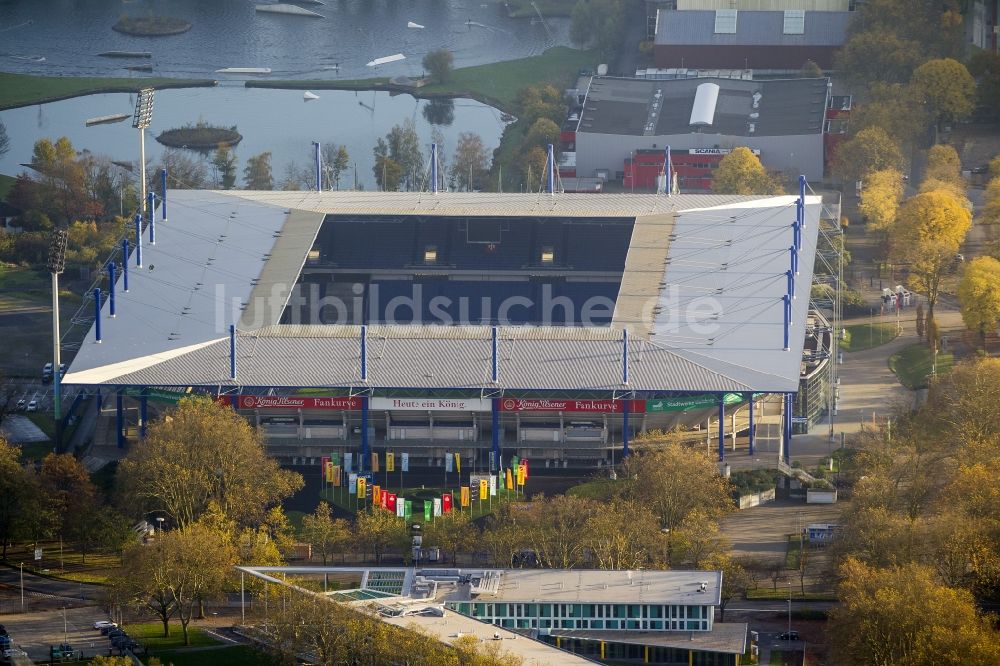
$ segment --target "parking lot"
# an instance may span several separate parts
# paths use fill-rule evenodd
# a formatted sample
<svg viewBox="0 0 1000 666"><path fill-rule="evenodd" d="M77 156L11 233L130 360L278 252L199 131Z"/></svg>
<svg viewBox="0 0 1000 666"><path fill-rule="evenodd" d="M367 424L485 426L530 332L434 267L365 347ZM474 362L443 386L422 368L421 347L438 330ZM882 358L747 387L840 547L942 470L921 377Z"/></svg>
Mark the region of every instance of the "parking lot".
<svg viewBox="0 0 1000 666"><path fill-rule="evenodd" d="M85 657L91 657L97 654L108 654L108 640L93 628L93 622L107 617L97 606L62 610L42 611L13 615L0 615L0 624L4 625L10 636L13 645L24 650L32 661L40 663L49 661L50 646L68 643L77 651L81 651Z"/></svg>

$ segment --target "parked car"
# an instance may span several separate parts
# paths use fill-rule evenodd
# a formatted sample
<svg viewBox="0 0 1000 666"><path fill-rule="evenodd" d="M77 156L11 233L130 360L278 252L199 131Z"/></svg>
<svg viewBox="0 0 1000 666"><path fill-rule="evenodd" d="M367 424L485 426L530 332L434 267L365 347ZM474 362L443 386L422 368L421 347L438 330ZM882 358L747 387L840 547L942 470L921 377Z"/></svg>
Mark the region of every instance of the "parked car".
<svg viewBox="0 0 1000 666"><path fill-rule="evenodd" d="M25 411L27 402L23 399L19 399L16 404L16 410L19 411Z"/></svg>
<svg viewBox="0 0 1000 666"><path fill-rule="evenodd" d="M26 412L38 412L38 404L37 400L31 400L26 407Z"/></svg>
<svg viewBox="0 0 1000 666"><path fill-rule="evenodd" d="M119 626L116 623L109 620L99 620L94 623L93 627L96 631L102 629L106 627L111 628Z"/></svg>
<svg viewBox="0 0 1000 666"><path fill-rule="evenodd" d="M778 638L779 640L788 641L800 641L799 633L793 630L781 633Z"/></svg>

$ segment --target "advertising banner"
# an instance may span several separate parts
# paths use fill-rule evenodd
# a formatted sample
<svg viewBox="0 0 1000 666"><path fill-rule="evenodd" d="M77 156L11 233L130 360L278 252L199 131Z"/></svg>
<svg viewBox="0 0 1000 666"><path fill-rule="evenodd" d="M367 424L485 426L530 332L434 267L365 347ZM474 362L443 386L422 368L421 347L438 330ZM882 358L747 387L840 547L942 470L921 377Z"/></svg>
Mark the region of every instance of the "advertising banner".
<svg viewBox="0 0 1000 666"><path fill-rule="evenodd" d="M361 398L348 397L285 396L264 396L242 395L237 397L237 405L239 409L311 409L334 410L359 410L361 406Z"/></svg>
<svg viewBox="0 0 1000 666"><path fill-rule="evenodd" d="M398 501L396 493L388 493L388 497L386 507L390 511L395 513Z"/></svg>
<svg viewBox="0 0 1000 666"><path fill-rule="evenodd" d="M444 514L450 513L452 508L452 497L451 493L444 493L442 497L442 510Z"/></svg>
<svg viewBox="0 0 1000 666"><path fill-rule="evenodd" d="M445 470L447 474L453 471L453 459L451 453L445 453Z"/></svg>
<svg viewBox="0 0 1000 666"><path fill-rule="evenodd" d="M344 455L344 466L345 470L349 472L353 471L353 452L346 452Z"/></svg>
<svg viewBox="0 0 1000 666"><path fill-rule="evenodd" d="M380 467L379 460L379 454L376 452L371 452L371 472L378 472Z"/></svg>
<svg viewBox="0 0 1000 666"><path fill-rule="evenodd" d="M357 485L358 477L356 473L349 473L349 482L348 489L351 494L356 493L357 489Z"/></svg>
<svg viewBox="0 0 1000 666"><path fill-rule="evenodd" d="M386 472L393 472L395 469L395 453L390 451L386 453Z"/></svg>
<svg viewBox="0 0 1000 666"><path fill-rule="evenodd" d="M332 483L334 487L340 487L342 484L342 468L338 465L332 465Z"/></svg>
<svg viewBox="0 0 1000 666"><path fill-rule="evenodd" d="M396 501L396 516L399 518L405 518L405 509L407 501L404 498L400 497Z"/></svg>
<svg viewBox="0 0 1000 666"><path fill-rule="evenodd" d="M667 398L646 400L646 413L655 413L679 411L687 411L697 409L708 409L717 408L719 404L719 396L712 394L700 394L702 395L673 397ZM743 401L743 395L735 393L729 393L724 395L724 402L726 406L737 404Z"/></svg>
<svg viewBox="0 0 1000 666"><path fill-rule="evenodd" d="M465 508L470 506L470 487L462 485L460 495L461 507Z"/></svg>
<svg viewBox="0 0 1000 666"><path fill-rule="evenodd" d="M372 397L369 403L370 409L396 411L491 411L490 399L474 398L469 399L461 398L406 398Z"/></svg>
<svg viewBox="0 0 1000 666"><path fill-rule="evenodd" d="M359 477L357 480L357 495L359 499L365 498L366 494L366 479L363 477Z"/></svg>
<svg viewBox="0 0 1000 666"><path fill-rule="evenodd" d="M433 498L433 516L438 517L442 515L442 502L441 498Z"/></svg>
<svg viewBox="0 0 1000 666"><path fill-rule="evenodd" d="M489 495L492 497L497 495L497 477L492 474L489 478Z"/></svg>
<svg viewBox="0 0 1000 666"><path fill-rule="evenodd" d="M481 500L489 496L489 482L485 479L480 479L479 484L479 499Z"/></svg>
<svg viewBox="0 0 1000 666"><path fill-rule="evenodd" d="M502 398L500 402L500 410L506 412L524 412L545 411L568 412L615 413L621 413L624 409L625 400L569 400L528 398L524 399L514 398ZM628 410L632 413L640 413L645 411L645 400L630 400Z"/></svg>
<svg viewBox="0 0 1000 666"><path fill-rule="evenodd" d="M425 522L430 522L432 519L433 506L431 502L425 499L423 502L423 518Z"/></svg>
<svg viewBox="0 0 1000 666"><path fill-rule="evenodd" d="M374 506L381 506L381 489L379 485L372 485L372 500Z"/></svg>
<svg viewBox="0 0 1000 666"><path fill-rule="evenodd" d="M409 472L409 453L405 452L401 454L401 466L402 472Z"/></svg>
<svg viewBox="0 0 1000 666"><path fill-rule="evenodd" d="M383 508L389 509L389 501L390 493L385 489L381 489L381 499L379 505Z"/></svg>

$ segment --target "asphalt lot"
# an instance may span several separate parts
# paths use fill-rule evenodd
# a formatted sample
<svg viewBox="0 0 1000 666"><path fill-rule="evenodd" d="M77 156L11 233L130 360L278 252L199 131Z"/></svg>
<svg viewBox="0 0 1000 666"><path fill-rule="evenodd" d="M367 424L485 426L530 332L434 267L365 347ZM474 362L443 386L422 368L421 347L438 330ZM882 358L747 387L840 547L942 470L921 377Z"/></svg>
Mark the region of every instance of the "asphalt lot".
<svg viewBox="0 0 1000 666"><path fill-rule="evenodd" d="M67 642L78 650L82 650L85 657L91 657L97 654L107 654L108 640L93 628L93 623L100 619L108 619L98 607L65 609L65 625L63 610L40 611L22 614L0 616L0 623L4 624L14 644L24 650L33 661L40 663L49 661L49 646Z"/></svg>
<svg viewBox="0 0 1000 666"><path fill-rule="evenodd" d="M839 505L809 504L800 501L778 500L774 502L732 513L726 516L721 522L721 532L732 542L733 555L765 560L785 557L787 534L796 534L799 529L811 523L835 523L839 521L840 509Z"/></svg>

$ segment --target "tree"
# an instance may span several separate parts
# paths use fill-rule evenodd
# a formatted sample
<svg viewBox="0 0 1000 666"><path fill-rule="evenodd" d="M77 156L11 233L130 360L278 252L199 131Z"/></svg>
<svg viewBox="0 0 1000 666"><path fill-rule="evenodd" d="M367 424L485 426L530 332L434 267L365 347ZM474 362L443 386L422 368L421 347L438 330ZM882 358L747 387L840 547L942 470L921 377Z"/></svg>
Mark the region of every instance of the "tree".
<svg viewBox="0 0 1000 666"><path fill-rule="evenodd" d="M393 126L385 138L385 154L402 169L400 182L408 191L417 187L423 182L424 159L413 119L406 119L402 124ZM380 156L381 146L381 140L376 147L376 157ZM399 189L397 188L383 188L387 189Z"/></svg>
<svg viewBox="0 0 1000 666"><path fill-rule="evenodd" d="M91 540L91 531L95 525L93 518L98 506L97 497L97 488L92 482L86 469L76 458L69 454L56 454L50 453L43 459L39 473L40 486L48 500L57 521L56 525L59 533L76 542L80 546L84 564Z"/></svg>
<svg viewBox="0 0 1000 666"><path fill-rule="evenodd" d="M707 560L704 565L707 570L717 570L722 572L722 583L720 591L720 622L724 622L724 616L726 607L731 600L744 596L750 582L750 576L742 564L727 554L719 554Z"/></svg>
<svg viewBox="0 0 1000 666"><path fill-rule="evenodd" d="M405 523L388 511L377 508L370 511L358 512L354 528L355 538L361 547L370 551L378 564L381 564L382 558L389 548L406 549L409 543L409 536Z"/></svg>
<svg viewBox="0 0 1000 666"><path fill-rule="evenodd" d="M984 206L981 215L983 224L1000 224L1000 177L993 177L986 186L984 197ZM994 162L998 159L994 157ZM992 161L991 163L991 173L992 171ZM1000 168L1000 163L997 167Z"/></svg>
<svg viewBox="0 0 1000 666"><path fill-rule="evenodd" d="M335 187L339 190L340 181L341 177L348 167L350 163L349 155L346 146L337 144L331 141L323 143L322 148L322 154L323 162L326 172L327 187Z"/></svg>
<svg viewBox="0 0 1000 666"><path fill-rule="evenodd" d="M923 339L925 331L925 322L924 309L922 304L918 304L916 311L916 315L915 323L916 333L919 339Z"/></svg>
<svg viewBox="0 0 1000 666"><path fill-rule="evenodd" d="M550 84L536 84L523 87L518 91L515 105L519 120L524 122L529 128L539 118L547 118L556 123L560 123L565 119L566 107L561 90Z"/></svg>
<svg viewBox="0 0 1000 666"><path fill-rule="evenodd" d="M677 540L675 532L694 511L702 511L706 520L715 520L730 510L731 506L727 481L719 474L716 462L706 453L677 443L670 443L658 449L641 452L630 456L624 465L626 492L642 504L649 507L659 519L660 527L667 530L667 560L671 561L673 548Z"/></svg>
<svg viewBox="0 0 1000 666"><path fill-rule="evenodd" d="M963 119L973 112L975 105L975 95L976 89L975 80L963 64L953 58L945 58L927 61L914 71L910 84L925 103L933 119L938 123L949 122Z"/></svg>
<svg viewBox="0 0 1000 666"><path fill-rule="evenodd" d="M452 182L458 190L471 191L481 185L481 181L485 178L489 165L489 155L480 136L470 132L462 132L459 137L450 172Z"/></svg>
<svg viewBox="0 0 1000 666"><path fill-rule="evenodd" d="M189 624L202 600L222 593L224 584L236 562L235 552L223 536L197 523L180 530L174 530L157 536L157 540L162 542L163 554L168 564L164 582L174 602L181 625L185 645L190 645Z"/></svg>
<svg viewBox="0 0 1000 666"><path fill-rule="evenodd" d="M978 50L969 60L968 68L970 73L975 79L977 83L977 92L978 108L989 111L995 120L1000 104L1000 55L984 50Z"/></svg>
<svg viewBox="0 0 1000 666"><path fill-rule="evenodd" d="M944 192L937 191L915 195L902 204L896 222L890 229L890 257L894 263L910 266L909 285L916 291L926 293L928 301L928 317L933 318L935 305L938 299L942 277L953 263L960 247L971 225L971 213L953 196Z"/></svg>
<svg viewBox="0 0 1000 666"><path fill-rule="evenodd" d="M842 178L848 181L860 180L872 172L890 169L903 172L906 163L898 143L881 127L872 126L859 131L852 137L839 146L834 157L834 171Z"/></svg>
<svg viewBox="0 0 1000 666"><path fill-rule="evenodd" d="M472 550L479 535L479 531L472 522L470 512L464 511L459 512L453 511L451 513L436 517L433 522L425 527L423 544L440 547L445 554L450 554L452 563L457 564L457 552Z"/></svg>
<svg viewBox="0 0 1000 666"><path fill-rule="evenodd" d="M958 295L963 321L970 330L978 332L985 350L987 333L995 333L1000 323L1000 262L991 257L979 257L970 261L965 268L958 289Z"/></svg>
<svg viewBox="0 0 1000 666"><path fill-rule="evenodd" d="M925 171L925 179L930 179L959 184L964 191L965 184L961 174L961 162L958 154L953 146L942 144L936 144L929 149L927 155L927 163Z"/></svg>
<svg viewBox="0 0 1000 666"><path fill-rule="evenodd" d="M559 144L560 132L560 125L547 118L540 118L531 125L521 147L528 146L537 146L547 150L547 145L552 144L557 149Z"/></svg>
<svg viewBox="0 0 1000 666"><path fill-rule="evenodd" d="M586 48L595 47L604 55L613 55L622 43L625 29L625 18L628 12L624 0L588 0L584 2L577 2L571 13L570 39L576 44Z"/></svg>
<svg viewBox="0 0 1000 666"><path fill-rule="evenodd" d="M447 83L450 79L453 68L453 56L451 52L446 49L439 49L427 53L424 57L422 61L423 68L429 73L435 82L440 84Z"/></svg>
<svg viewBox="0 0 1000 666"><path fill-rule="evenodd" d="M582 564L584 560L586 547L585 532L587 523L599 510L599 504L591 499L566 495L557 495L549 498L541 496L534 497L527 510L519 516L518 526L522 532L522 546L534 552L540 566L547 568L573 568Z"/></svg>
<svg viewBox="0 0 1000 666"><path fill-rule="evenodd" d="M155 185L155 179L162 169L166 169L168 176L168 187L172 189L205 189L207 184L207 171L203 160L194 159L181 149L167 148L162 153L161 161L151 169L147 169L151 181L150 185ZM139 167L135 167L132 172L137 172Z"/></svg>
<svg viewBox="0 0 1000 666"><path fill-rule="evenodd" d="M843 72L852 84L862 88L872 82L904 83L908 81L915 69L923 59L923 51L918 41L899 36L893 32L880 32L873 31L860 33L849 38L837 55L835 69L839 72Z"/></svg>
<svg viewBox="0 0 1000 666"><path fill-rule="evenodd" d="M422 113L426 121L431 125L444 126L450 126L454 121L454 109L455 107L453 98L439 98L435 97L428 100L422 109Z"/></svg>
<svg viewBox="0 0 1000 666"><path fill-rule="evenodd" d="M596 567L602 569L637 569L648 568L659 559L663 544L663 539L657 516L646 506L629 498L617 497L606 503L587 519L585 531L585 543L590 550Z"/></svg>
<svg viewBox="0 0 1000 666"><path fill-rule="evenodd" d="M713 192L725 194L758 194L762 195L780 193L781 189L776 180L769 175L758 158L748 147L737 147L722 158L714 176L712 188Z"/></svg>
<svg viewBox="0 0 1000 666"><path fill-rule="evenodd" d="M313 514L304 516L302 520L302 538L314 548L321 555L323 566L327 565L329 558L343 547L350 540L350 527L344 519L333 519L331 509L327 502L321 501Z"/></svg>
<svg viewBox="0 0 1000 666"><path fill-rule="evenodd" d="M886 169L869 173L865 179L859 209L866 219L866 232L885 232L895 222L897 211L904 192L903 179L902 175L897 169Z"/></svg>
<svg viewBox="0 0 1000 666"><path fill-rule="evenodd" d="M194 523L207 509L210 502L215 501L224 515L239 526L260 524L269 508L301 488L303 481L299 474L281 469L276 462L265 454L262 436L234 411L207 398L183 398L167 418L151 425L143 446L132 449L120 464L118 477L122 493L135 509L163 510L175 525L182 528Z"/></svg>
<svg viewBox="0 0 1000 666"><path fill-rule="evenodd" d="M971 593L939 585L928 567L913 564L883 569L874 568L849 558L840 568L841 583L838 588L839 605L831 610L828 626L833 639L830 644L834 664L870 664L874 666L887 666L900 664L985 665L1000 659L1000 637L985 618L978 615Z"/></svg>
<svg viewBox="0 0 1000 666"><path fill-rule="evenodd" d="M168 574L170 563L163 539L157 538L151 544L134 546L125 553L122 568L109 578L110 596L116 603L136 605L152 612L162 624L164 637L170 636L169 622L177 610L176 603L169 589Z"/></svg>
<svg viewBox="0 0 1000 666"><path fill-rule="evenodd" d="M962 363L930 386L926 405L922 413L929 417L921 423L925 430L944 441L958 443L966 451L978 446L989 452L991 443L1000 443L1000 414L991 401L991 396L1000 395L1000 358L985 358L972 363Z"/></svg>
<svg viewBox="0 0 1000 666"><path fill-rule="evenodd" d="M799 78L820 78L824 77L824 71L812 60L807 60L800 69L799 74Z"/></svg>
<svg viewBox="0 0 1000 666"><path fill-rule="evenodd" d="M20 461L21 448L8 443L6 439L0 436L0 547L2 547L2 560L6 561L8 547L17 535L19 523L25 516L27 506L29 477Z"/></svg>
<svg viewBox="0 0 1000 666"><path fill-rule="evenodd" d="M864 101L857 103L851 112L850 127L856 133L870 127L878 127L887 133L890 138L907 152L925 133L928 122L928 113L921 100L917 98L914 89L907 84L875 82L869 86L869 92Z"/></svg>
<svg viewBox="0 0 1000 666"><path fill-rule="evenodd" d="M220 144L216 151L212 161L213 166L216 172L216 182L222 189L227 190L231 189L235 186L237 172L236 161L236 157L227 144Z"/></svg>
<svg viewBox="0 0 1000 666"><path fill-rule="evenodd" d="M249 157L245 166L243 177L246 189L255 190L274 190L274 185L271 166L271 152L267 151L258 155Z"/></svg>
<svg viewBox="0 0 1000 666"><path fill-rule="evenodd" d="M524 180L526 191L531 192L539 191L546 175L547 163L547 156L546 151L537 146L532 146L522 153L519 161L520 171Z"/></svg>
<svg viewBox="0 0 1000 666"><path fill-rule="evenodd" d="M133 662L131 658L123 656L114 656L96 655L89 663L93 666L132 666Z"/></svg>
<svg viewBox="0 0 1000 666"><path fill-rule="evenodd" d="M0 159L9 152L10 144L9 139L5 125L1 120L0 123Z"/></svg>

